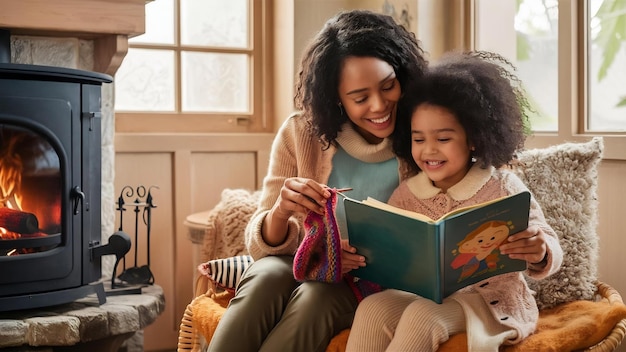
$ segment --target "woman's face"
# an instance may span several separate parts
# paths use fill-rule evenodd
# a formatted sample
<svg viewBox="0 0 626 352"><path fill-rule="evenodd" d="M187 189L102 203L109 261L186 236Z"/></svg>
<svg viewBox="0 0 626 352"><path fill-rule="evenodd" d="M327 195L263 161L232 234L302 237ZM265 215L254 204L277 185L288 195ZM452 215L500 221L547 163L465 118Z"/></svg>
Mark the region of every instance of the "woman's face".
<svg viewBox="0 0 626 352"><path fill-rule="evenodd" d="M340 75L338 93L342 104L348 117L354 124L358 133L362 135L369 143L376 144L392 134L395 126L397 103L401 95L401 89L400 84L396 77L393 67L383 60L372 57L349 57L344 60Z"/></svg>

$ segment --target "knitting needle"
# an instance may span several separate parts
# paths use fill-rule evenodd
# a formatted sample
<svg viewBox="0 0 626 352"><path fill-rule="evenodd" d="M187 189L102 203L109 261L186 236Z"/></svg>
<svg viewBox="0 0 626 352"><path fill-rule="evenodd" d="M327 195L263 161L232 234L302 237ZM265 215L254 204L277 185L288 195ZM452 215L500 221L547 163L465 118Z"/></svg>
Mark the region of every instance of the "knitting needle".
<svg viewBox="0 0 626 352"><path fill-rule="evenodd" d="M335 190L337 194L344 196L342 197L347 197L341 192L345 192L353 190L353 188L349 188L350 187L346 188L339 188ZM317 204L317 202L312 198L306 195L304 196L312 202Z"/></svg>
<svg viewBox="0 0 626 352"><path fill-rule="evenodd" d="M336 189L337 194L340 195L345 198L349 198L342 192L345 192L353 190L353 188L338 188L340 189Z"/></svg>

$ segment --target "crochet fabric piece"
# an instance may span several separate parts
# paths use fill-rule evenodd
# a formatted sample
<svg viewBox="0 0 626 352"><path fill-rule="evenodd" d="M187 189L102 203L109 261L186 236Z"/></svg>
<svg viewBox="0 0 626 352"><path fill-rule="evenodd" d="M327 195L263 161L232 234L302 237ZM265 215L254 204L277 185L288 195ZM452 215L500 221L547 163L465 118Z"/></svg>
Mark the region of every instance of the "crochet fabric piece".
<svg viewBox="0 0 626 352"><path fill-rule="evenodd" d="M341 267L341 247L340 236L335 213L337 198L337 194L336 189L329 189L331 196L326 203L325 214L321 215L311 211L307 215L304 222L304 226L306 234L295 255L293 265L293 271L295 279L299 281L316 281L330 283L336 283L341 282L342 278Z"/></svg>
<svg viewBox="0 0 626 352"><path fill-rule="evenodd" d="M344 280L352 290L359 302L369 295L384 290L381 286L373 282L357 278L349 274L341 275L341 239L335 213L337 198L336 189L329 189L331 196L327 202L324 216L309 211L304 222L304 227L306 232L305 237L298 249L294 258L293 270L294 276L298 281L317 281L329 283L338 283Z"/></svg>

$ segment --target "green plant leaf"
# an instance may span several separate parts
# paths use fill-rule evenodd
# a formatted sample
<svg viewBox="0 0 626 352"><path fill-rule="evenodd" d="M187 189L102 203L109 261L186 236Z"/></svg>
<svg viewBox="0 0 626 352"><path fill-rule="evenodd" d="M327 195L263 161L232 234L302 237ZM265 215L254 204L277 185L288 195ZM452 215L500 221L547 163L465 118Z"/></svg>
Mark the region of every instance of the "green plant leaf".
<svg viewBox="0 0 626 352"><path fill-rule="evenodd" d="M517 49L516 47L517 53L517 60L520 61L524 61L530 59L531 55L531 50L532 50L528 39L524 34L518 31L516 33L517 40L516 41Z"/></svg>
<svg viewBox="0 0 626 352"><path fill-rule="evenodd" d="M613 63L616 55L619 51L623 42L626 41L626 0L615 0L613 1L604 1L595 16L599 20L600 30L597 36L592 40L603 50L603 59L598 72L598 80L600 81L605 78L610 67Z"/></svg>
<svg viewBox="0 0 626 352"><path fill-rule="evenodd" d="M621 99L616 106L617 107L626 107L626 96L622 97Z"/></svg>

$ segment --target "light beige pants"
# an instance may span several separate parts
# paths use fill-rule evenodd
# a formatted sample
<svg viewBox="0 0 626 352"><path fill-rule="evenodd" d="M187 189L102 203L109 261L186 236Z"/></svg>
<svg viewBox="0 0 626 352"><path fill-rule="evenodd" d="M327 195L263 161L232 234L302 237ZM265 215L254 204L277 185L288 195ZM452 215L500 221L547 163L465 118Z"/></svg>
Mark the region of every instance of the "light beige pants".
<svg viewBox="0 0 626 352"><path fill-rule="evenodd" d="M463 307L455 298L459 295L453 295L439 304L411 293L395 290L387 290L367 297L361 302L357 310L348 341L346 352L361 352L436 351L440 344L448 340L451 335L466 331L467 321L471 322L472 332L468 331L468 346L471 351L496 351L503 341L514 336L516 332L507 328L494 320L479 294L462 294Z"/></svg>

